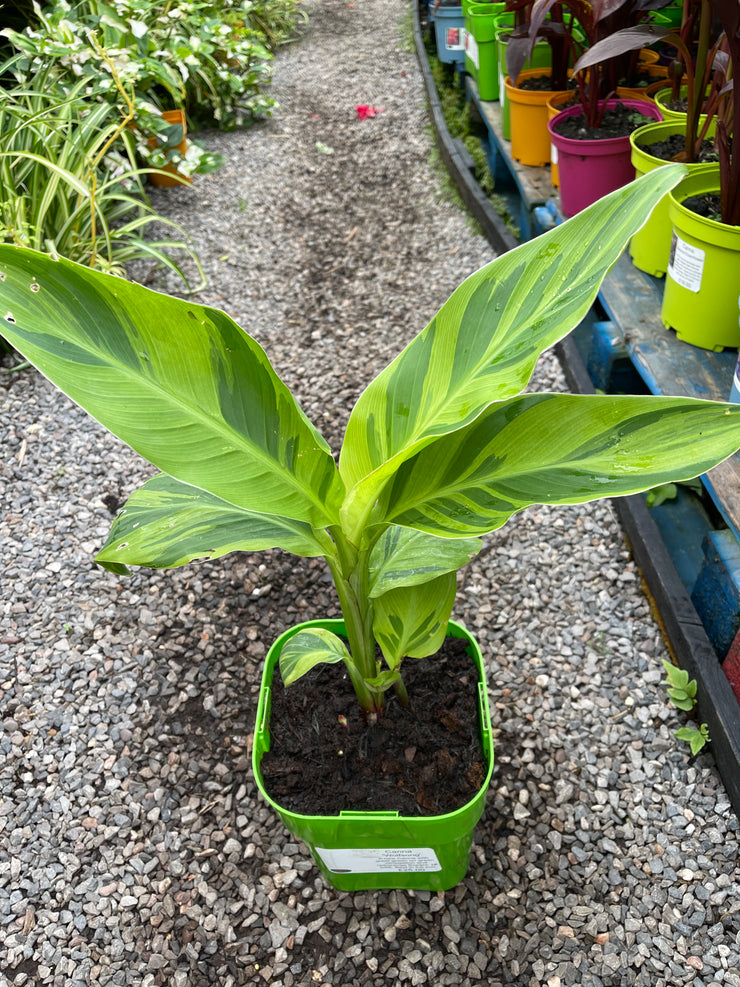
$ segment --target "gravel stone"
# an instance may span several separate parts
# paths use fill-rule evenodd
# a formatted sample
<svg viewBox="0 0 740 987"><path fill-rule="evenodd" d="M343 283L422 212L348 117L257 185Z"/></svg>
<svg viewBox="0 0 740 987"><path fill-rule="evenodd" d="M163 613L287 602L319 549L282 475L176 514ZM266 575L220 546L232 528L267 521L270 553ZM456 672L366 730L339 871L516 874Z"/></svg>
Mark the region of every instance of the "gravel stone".
<svg viewBox="0 0 740 987"><path fill-rule="evenodd" d="M661 661L668 654L610 504L530 509L493 535L460 579L455 615L477 633L486 659L496 744L496 770L465 880L449 892L337 892L327 887L310 859L256 792L249 757L261 663L273 639L295 621L338 612L330 582L320 564L271 552L232 556L167 572L142 570L123 580L91 562L119 505L153 471L33 371L0 377L0 539L3 545L0 644L0 941L3 975L12 987L271 985L489 984L522 987L665 987L740 984L740 829L708 751L693 759L674 736L684 717L666 702ZM493 257L490 247L441 191L417 58L409 46L409 0L305 0L309 27L275 59L275 116L245 131L201 134L208 147L225 155L226 167L187 188L152 192L155 205L192 235L209 277L197 300L223 308L258 339L307 412L336 450L352 405L365 385L429 319L461 280ZM565 389L555 357L546 354L532 379L538 390ZM144 264L131 274L158 289L180 292L182 284ZM360 103L383 109L370 120L356 118Z"/></svg>

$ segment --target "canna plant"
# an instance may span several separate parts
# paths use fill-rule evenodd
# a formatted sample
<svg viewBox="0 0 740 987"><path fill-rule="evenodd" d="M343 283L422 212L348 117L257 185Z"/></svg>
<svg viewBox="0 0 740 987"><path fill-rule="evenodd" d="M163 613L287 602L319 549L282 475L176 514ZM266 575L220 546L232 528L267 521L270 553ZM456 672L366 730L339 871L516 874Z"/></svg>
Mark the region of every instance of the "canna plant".
<svg viewBox="0 0 740 987"><path fill-rule="evenodd" d="M162 471L131 495L95 561L114 572L125 573L129 564L168 568L232 552L278 548L306 557L324 557L334 580L346 627L346 640L322 629L297 632L283 651L280 669L288 685L320 663L344 663L362 708L370 715L382 712L389 688L405 703L402 659L432 655L444 639L455 595L456 571L480 550L482 537L531 504L574 504L634 492L701 474L740 447L740 406L669 397L523 393L540 353L568 333L586 315L602 280L654 205L686 171L673 163L604 198L564 224L494 260L461 284L429 324L363 392L351 414L337 465L328 446L276 374L262 348L222 312L151 291L121 279L15 246L0 246L0 330L17 350L77 403Z"/></svg>
<svg viewBox="0 0 740 987"><path fill-rule="evenodd" d="M582 0L509 0L507 8L529 7L529 23L525 33L507 46L507 66L511 79L516 78L526 60L530 58L538 38L545 38L551 47L553 59L553 89L565 90L568 86L567 65L574 63L572 72L586 125L590 128L600 128L606 108L606 100L613 97L620 79L629 76L630 69L636 67L638 50L665 37L670 32L648 22L650 15L666 5L666 0L597 0L593 3ZM573 27L576 23L586 42L585 52L576 40ZM563 9L568 12L569 17L563 17Z"/></svg>

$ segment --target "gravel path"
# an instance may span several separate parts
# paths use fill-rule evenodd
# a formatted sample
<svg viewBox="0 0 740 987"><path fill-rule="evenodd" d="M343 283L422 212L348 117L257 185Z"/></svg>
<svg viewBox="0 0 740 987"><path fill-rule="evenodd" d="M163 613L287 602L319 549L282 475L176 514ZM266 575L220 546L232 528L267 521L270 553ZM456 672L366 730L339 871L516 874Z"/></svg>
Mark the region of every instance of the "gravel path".
<svg viewBox="0 0 740 987"><path fill-rule="evenodd" d="M683 717L666 702L660 661L666 651L610 506L529 511L493 537L462 579L455 615L476 630L487 658L497 741L497 768L466 881L446 894L399 892L341 894L327 888L311 863L257 796L247 759L261 662L270 643L286 625L336 609L322 567L277 553L239 556L165 573L143 571L121 581L90 561L120 503L151 471L32 371L3 378L0 392L2 585L0 643L0 984L25 985L305 985L470 984L740 987L739 828L709 754L693 759L673 735ZM491 257L489 247L439 194L420 75L408 42L408 0L307 0L312 22L305 37L278 57L274 89L281 108L272 120L247 132L207 137L228 158L225 169L158 200L193 233L210 276L201 300L222 306L259 338L312 417L335 445L359 390L426 321L460 280ZM550 356L535 374L539 388L563 388L560 371ZM373 120L356 119L357 103L384 108Z"/></svg>

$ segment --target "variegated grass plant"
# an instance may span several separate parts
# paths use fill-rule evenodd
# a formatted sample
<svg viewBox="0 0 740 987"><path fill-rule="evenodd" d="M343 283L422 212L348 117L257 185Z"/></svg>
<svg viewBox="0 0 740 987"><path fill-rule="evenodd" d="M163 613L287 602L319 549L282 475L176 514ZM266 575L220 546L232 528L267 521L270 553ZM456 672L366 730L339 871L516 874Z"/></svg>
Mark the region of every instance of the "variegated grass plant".
<svg viewBox="0 0 740 987"><path fill-rule="evenodd" d="M167 568L232 552L279 548L303 557L324 557L333 576L346 625L346 640L319 628L300 631L285 646L279 667L288 685L320 663L344 663L363 710L380 713L390 687L405 702L402 659L433 655L444 639L455 596L456 571L479 551L482 538L531 504L573 504L637 491L701 474L740 447L740 406L672 397L523 393L542 350L566 335L588 312L602 280L651 209L686 170L669 164L603 199L568 222L498 258L462 283L429 324L365 390L351 413L339 462L276 374L260 345L223 313L23 249L0 246L0 329L17 349L74 400L162 471L131 496L95 561L119 574L130 564Z"/></svg>
<svg viewBox="0 0 740 987"><path fill-rule="evenodd" d="M68 88L61 86L50 68L44 68L21 84L0 91L0 240L65 257L85 265L120 274L133 259L152 259L188 280L176 257L186 253L203 279L201 266L182 229L157 213L148 201L142 181L147 170L137 167L134 137L128 126L132 117L130 105L97 100L85 79ZM176 231L177 239L148 239L145 232L156 222Z"/></svg>

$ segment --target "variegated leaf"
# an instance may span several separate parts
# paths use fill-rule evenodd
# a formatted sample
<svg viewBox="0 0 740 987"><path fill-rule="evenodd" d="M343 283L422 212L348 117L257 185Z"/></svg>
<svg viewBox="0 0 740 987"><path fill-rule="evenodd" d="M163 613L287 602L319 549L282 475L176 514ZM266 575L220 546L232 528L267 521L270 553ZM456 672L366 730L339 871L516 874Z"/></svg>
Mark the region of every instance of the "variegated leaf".
<svg viewBox="0 0 740 987"><path fill-rule="evenodd" d="M401 675L399 671L395 670L385 669L375 676L371 678L364 679L365 685L373 692L378 693L382 693L388 690L393 684L401 679Z"/></svg>
<svg viewBox="0 0 740 987"><path fill-rule="evenodd" d="M605 197L565 223L495 259L460 285L422 333L366 388L350 416L339 467L349 493L342 509L343 523L353 539L357 539L382 488L401 463L436 438L468 425L489 405L512 396L526 386L540 353L572 330L589 310L603 279L634 232L645 222L652 208L686 171L682 165L668 165ZM600 230L595 244L594 230Z"/></svg>
<svg viewBox="0 0 740 987"><path fill-rule="evenodd" d="M344 490L328 446L275 373L261 347L221 311L164 295L68 261L10 245L0 245L0 333L47 377L101 423L164 472L247 510L297 519L319 528L334 522Z"/></svg>
<svg viewBox="0 0 740 987"><path fill-rule="evenodd" d="M532 504L573 504L606 497L635 493L665 483L695 477L736 451L740 443L740 406L690 399L649 396L609 396L550 394L528 394L491 406L473 425L435 441L402 466L384 496L389 521L448 537L479 535L501 526L513 514Z"/></svg>
<svg viewBox="0 0 740 987"><path fill-rule="evenodd" d="M255 551L272 548L279 548L300 556L313 557L325 554L309 524L278 516L252 513L228 503L203 490L184 484L165 474L159 474L148 481L128 499L123 510L115 519L108 538L95 560L104 566L138 565L160 568L177 567L198 559L219 557L233 551Z"/></svg>
<svg viewBox="0 0 740 987"><path fill-rule="evenodd" d="M279 665L282 679L285 686L289 686L319 664L334 664L342 661L347 662L351 661L349 653L343 640L328 630L321 628L306 628L294 635L283 645L280 656Z"/></svg>
<svg viewBox="0 0 740 987"><path fill-rule="evenodd" d="M439 538L417 530L391 525L372 549L369 560L369 597L378 597L395 588L424 584L444 573L457 571L480 551L481 543L479 538L461 539Z"/></svg>
<svg viewBox="0 0 740 987"><path fill-rule="evenodd" d="M404 657L424 657L438 651L445 637L456 591L456 577L453 571L421 585L393 589L375 600L373 630L374 635L390 668L394 670Z"/></svg>

